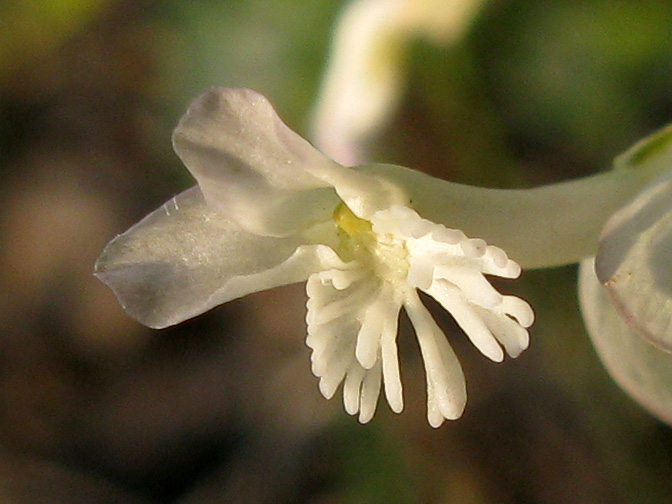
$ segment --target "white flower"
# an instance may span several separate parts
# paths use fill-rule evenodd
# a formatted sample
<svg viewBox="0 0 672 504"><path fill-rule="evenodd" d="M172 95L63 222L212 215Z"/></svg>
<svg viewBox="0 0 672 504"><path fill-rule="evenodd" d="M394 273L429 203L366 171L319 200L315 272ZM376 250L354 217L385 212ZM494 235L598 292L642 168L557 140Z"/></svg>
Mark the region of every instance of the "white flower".
<svg viewBox="0 0 672 504"><path fill-rule="evenodd" d="M426 368L429 423L435 427L462 414L466 401L465 383L461 367L446 338L418 296L418 289L435 298L454 318L478 349L493 361L502 361L505 351L514 358L528 346L527 328L534 322L530 306L518 298L498 293L484 275L517 278L521 267L502 250L483 241L487 234L513 244L516 214L502 215L502 211L521 210L520 201L543 208L555 192L497 191L450 184L401 167L380 165L346 168L325 157L280 121L267 99L249 89L211 89L195 101L174 132L174 148L199 184L184 192L109 243L96 264L96 275L111 287L128 313L149 327L162 328L197 315L213 307L252 292L307 280L308 306L308 345L312 350L312 365L323 395L330 398L342 382L345 409L365 423L373 416L382 384L390 408L398 413L404 407L396 344L398 315L403 306L414 327ZM448 221L467 225L473 238L441 224ZM533 263L536 256L524 246L515 246L523 258ZM485 235L476 233L481 225Z"/></svg>

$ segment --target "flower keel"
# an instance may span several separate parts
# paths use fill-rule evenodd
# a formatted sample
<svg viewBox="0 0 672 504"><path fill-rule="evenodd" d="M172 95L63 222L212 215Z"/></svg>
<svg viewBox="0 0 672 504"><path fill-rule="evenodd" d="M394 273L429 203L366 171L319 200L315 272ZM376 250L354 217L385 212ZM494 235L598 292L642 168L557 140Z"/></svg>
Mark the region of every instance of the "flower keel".
<svg viewBox="0 0 672 504"><path fill-rule="evenodd" d="M485 274L514 278L520 274L520 267L499 248L487 245L483 240L467 238L462 232L446 228L421 218L411 208L395 205L375 213L370 222L356 216L342 203L333 214L340 239L338 252L346 262L339 268L314 274L308 280L308 345L312 350L313 371L320 379L320 391L330 399L342 381L345 410L352 414L359 413L360 422L367 422L372 417L382 382L388 403L394 412L404 409L396 341L399 311L404 307L416 332L425 364L428 392L428 420L436 428L446 419L456 419L461 415L466 403L465 380L459 363L445 336L419 298L418 289L434 297L453 317L480 351L495 362L503 360L505 351L514 358L527 347L529 340L527 329L535 318L529 305L516 297L501 295L485 278Z"/></svg>

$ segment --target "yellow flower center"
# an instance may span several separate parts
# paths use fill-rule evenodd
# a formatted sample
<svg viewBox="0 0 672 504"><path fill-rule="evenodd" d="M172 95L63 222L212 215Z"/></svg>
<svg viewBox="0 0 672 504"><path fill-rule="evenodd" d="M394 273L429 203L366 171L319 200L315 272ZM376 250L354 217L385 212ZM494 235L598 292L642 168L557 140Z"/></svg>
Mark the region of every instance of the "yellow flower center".
<svg viewBox="0 0 672 504"><path fill-rule="evenodd" d="M334 220L338 227L338 233L340 241L339 249L345 260L356 260L366 267L371 268L376 275L382 279L392 282L406 279L409 270L408 255L404 240L389 234L377 233L373 231L372 223L356 216L343 202L336 207L333 216Z"/></svg>

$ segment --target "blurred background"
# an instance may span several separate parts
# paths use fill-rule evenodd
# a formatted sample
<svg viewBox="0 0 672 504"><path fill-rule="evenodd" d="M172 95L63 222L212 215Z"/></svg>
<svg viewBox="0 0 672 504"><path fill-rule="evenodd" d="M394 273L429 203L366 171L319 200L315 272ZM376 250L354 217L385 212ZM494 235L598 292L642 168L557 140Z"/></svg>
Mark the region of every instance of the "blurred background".
<svg viewBox="0 0 672 504"><path fill-rule="evenodd" d="M290 127L307 136L335 22L346 3L336 0L193 0L47 0L34 2L3 0L0 9L0 501L10 503L389 503L669 503L672 499L672 430L646 414L609 379L592 349L577 308L574 266L526 273L513 288L537 309L530 350L499 365L482 358L442 311L436 313L464 366L470 400L463 418L435 430L426 425L424 378L415 338L404 320L399 334L407 411L395 416L381 400L374 421L363 427L345 413L339 399L323 400L310 370L304 323L305 300L301 284L249 296L171 329L152 332L124 315L110 291L92 276L93 263L107 241L193 182L170 147L170 132L190 101L211 85L251 87L267 95ZM372 146L371 160L410 166L452 181L488 186L522 188L608 170L612 158L642 136L672 120L672 3L660 0L494 0L484 6L466 37L448 48L417 39L406 57L408 83L400 106Z"/></svg>

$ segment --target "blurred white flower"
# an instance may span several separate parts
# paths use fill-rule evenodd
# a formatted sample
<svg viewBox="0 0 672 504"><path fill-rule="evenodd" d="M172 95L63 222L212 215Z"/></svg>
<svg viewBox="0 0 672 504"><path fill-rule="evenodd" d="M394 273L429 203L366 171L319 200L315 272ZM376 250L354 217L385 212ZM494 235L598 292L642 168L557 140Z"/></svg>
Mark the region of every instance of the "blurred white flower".
<svg viewBox="0 0 672 504"><path fill-rule="evenodd" d="M435 43L445 45L455 42L463 35L486 0L356 0L347 5L337 26L328 67L315 113L313 137L318 148L346 166L363 163L367 142L384 124L396 106L405 86L405 66L406 52L415 38L425 38Z"/></svg>
<svg viewBox="0 0 672 504"><path fill-rule="evenodd" d="M517 194L450 184L402 167L372 165L351 169L329 160L281 122L267 99L251 90L218 88L208 91L194 102L174 133L174 148L200 185L183 192L108 244L96 265L96 275L111 287L128 313L149 327L162 328L195 316L215 306L256 291L307 280L308 306L308 345L312 350L312 365L323 395L330 398L342 382L345 409L365 423L373 417L382 383L387 400L395 413L404 408L396 342L398 315L403 306L414 327L426 368L429 423L435 427L462 414L466 401L465 383L461 367L447 340L418 296L418 289L433 297L450 313L479 350L493 361L502 361L505 351L514 358L528 346L528 328L534 320L530 305L516 297L499 294L483 275L518 278L521 268L501 249L422 217L410 195L441 183L443 199L454 195L457 207L443 216L466 223L486 222L493 209L487 203L500 204ZM510 221L501 234L511 233L519 224Z"/></svg>

